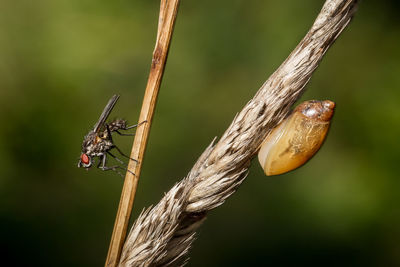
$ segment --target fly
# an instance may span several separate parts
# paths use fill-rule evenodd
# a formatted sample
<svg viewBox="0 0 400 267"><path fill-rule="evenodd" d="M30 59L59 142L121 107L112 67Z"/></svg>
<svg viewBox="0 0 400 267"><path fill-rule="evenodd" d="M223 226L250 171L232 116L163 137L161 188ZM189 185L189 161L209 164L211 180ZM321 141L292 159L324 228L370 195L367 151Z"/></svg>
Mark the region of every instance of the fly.
<svg viewBox="0 0 400 267"><path fill-rule="evenodd" d="M137 162L137 160L131 158L122 152L114 143L112 137L112 133L116 132L120 135L134 135L132 134L121 133L120 130L128 130L136 127L146 121L128 127L126 120L121 119L117 119L107 124L106 121L120 96L115 94L108 102L94 127L83 139L81 155L78 163L78 167L90 168L94 162L94 157L99 157L99 163L96 167L104 171L113 170L117 172L122 176L122 175L117 169L127 169L119 165L110 166L106 166L107 160L107 155L109 155L118 161L119 163L124 164L123 161L118 158L109 151L114 148L123 156Z"/></svg>

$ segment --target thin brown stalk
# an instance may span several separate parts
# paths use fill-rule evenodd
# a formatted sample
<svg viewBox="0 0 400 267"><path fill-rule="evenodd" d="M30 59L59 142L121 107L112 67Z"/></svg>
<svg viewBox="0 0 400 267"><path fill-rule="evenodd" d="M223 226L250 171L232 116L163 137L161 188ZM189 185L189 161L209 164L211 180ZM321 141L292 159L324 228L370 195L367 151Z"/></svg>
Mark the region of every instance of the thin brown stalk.
<svg viewBox="0 0 400 267"><path fill-rule="evenodd" d="M216 144L212 143L203 153L188 175L168 192L164 196L157 205L142 212L132 227L122 253L120 266L161 266L182 263L194 238L197 229L205 218L208 211L222 205L229 196L234 193L245 178L252 159L256 154L261 143L265 137L290 112L291 107L304 91L306 85L326 52L350 21L357 7L357 0L327 0L310 30L299 44L282 64L261 87L255 95L237 115L230 126Z"/></svg>
<svg viewBox="0 0 400 267"><path fill-rule="evenodd" d="M138 162L130 160L126 174L120 200L110 244L105 266L117 266L125 239L130 216L139 179L142 163L152 121L158 94L163 74L174 26L179 4L179 0L161 0L160 8L159 21L155 48L153 52L152 63L146 89L139 118L139 122L146 122L139 126L136 132L130 157L138 160Z"/></svg>

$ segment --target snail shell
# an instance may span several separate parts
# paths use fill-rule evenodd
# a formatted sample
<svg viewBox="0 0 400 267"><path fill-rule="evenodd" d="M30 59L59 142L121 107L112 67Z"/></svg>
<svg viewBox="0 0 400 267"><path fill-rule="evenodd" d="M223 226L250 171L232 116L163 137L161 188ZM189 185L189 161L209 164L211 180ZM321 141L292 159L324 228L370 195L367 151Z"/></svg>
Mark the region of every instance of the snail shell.
<svg viewBox="0 0 400 267"><path fill-rule="evenodd" d="M313 100L306 101L297 106L294 110L284 121L271 131L261 145L258 157L260 163L264 170L265 174L269 176L282 174L298 168L307 162L320 148L327 134L334 111L335 103L328 100L322 101Z"/></svg>

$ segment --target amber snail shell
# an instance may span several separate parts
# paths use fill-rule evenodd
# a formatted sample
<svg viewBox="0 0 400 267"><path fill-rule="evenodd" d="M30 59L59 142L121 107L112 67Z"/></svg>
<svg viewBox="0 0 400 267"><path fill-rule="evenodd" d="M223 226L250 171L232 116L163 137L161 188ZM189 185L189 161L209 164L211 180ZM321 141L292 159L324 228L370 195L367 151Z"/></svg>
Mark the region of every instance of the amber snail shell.
<svg viewBox="0 0 400 267"><path fill-rule="evenodd" d="M335 103L329 100L322 101L314 100L310 100L302 103L296 107L293 111L286 119L270 132L261 145L258 155L259 161L267 176L283 174L301 166L311 159L320 148L326 137L334 111Z"/></svg>

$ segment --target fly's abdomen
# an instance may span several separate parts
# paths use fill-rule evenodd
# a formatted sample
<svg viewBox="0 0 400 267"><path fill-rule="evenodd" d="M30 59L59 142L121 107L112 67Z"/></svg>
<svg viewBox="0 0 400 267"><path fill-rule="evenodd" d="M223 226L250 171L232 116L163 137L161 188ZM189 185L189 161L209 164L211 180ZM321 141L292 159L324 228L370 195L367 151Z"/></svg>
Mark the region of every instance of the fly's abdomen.
<svg viewBox="0 0 400 267"><path fill-rule="evenodd" d="M110 131L112 132L114 131L121 130L119 129L125 130L127 126L126 125L126 120L121 119L117 119L113 121L108 125Z"/></svg>

